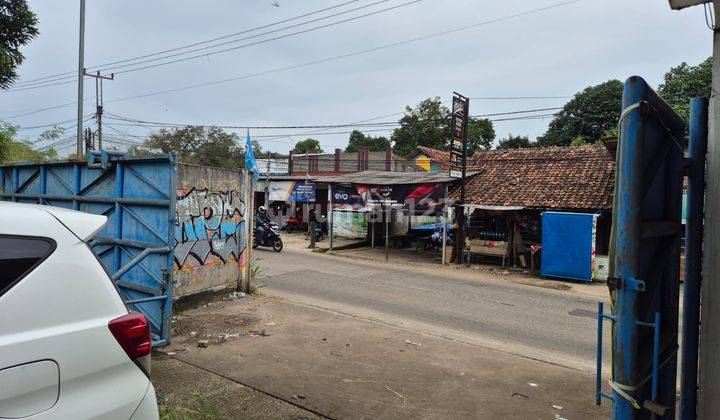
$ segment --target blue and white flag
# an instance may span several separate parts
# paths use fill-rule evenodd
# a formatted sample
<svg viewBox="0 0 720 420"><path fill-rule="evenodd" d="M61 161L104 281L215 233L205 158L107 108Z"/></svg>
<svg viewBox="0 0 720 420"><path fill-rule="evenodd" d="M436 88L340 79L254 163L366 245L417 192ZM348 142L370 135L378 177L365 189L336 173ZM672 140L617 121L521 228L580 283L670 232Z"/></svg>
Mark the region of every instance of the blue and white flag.
<svg viewBox="0 0 720 420"><path fill-rule="evenodd" d="M252 172L254 182L257 182L259 178L259 171L257 165L256 160L253 153L253 145L250 134L248 129L247 136L245 152L245 169Z"/></svg>

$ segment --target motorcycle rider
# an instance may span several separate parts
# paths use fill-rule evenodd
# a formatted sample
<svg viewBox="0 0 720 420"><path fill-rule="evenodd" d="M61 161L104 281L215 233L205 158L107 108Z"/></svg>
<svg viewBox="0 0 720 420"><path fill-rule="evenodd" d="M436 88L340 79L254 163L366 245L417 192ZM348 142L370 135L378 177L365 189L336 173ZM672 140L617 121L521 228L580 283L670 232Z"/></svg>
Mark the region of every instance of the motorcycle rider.
<svg viewBox="0 0 720 420"><path fill-rule="evenodd" d="M267 234L270 228L269 224L271 221L266 209L264 206L260 206L255 216L255 231L260 239L261 242L265 242L267 239Z"/></svg>

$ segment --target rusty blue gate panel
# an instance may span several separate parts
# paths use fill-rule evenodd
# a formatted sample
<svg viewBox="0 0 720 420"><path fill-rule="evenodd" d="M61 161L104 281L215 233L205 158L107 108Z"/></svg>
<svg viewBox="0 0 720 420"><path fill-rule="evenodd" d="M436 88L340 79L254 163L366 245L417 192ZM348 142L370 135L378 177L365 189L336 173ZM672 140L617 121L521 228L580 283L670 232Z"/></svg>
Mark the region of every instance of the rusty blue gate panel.
<svg viewBox="0 0 720 420"><path fill-rule="evenodd" d="M684 145L685 123L640 77L631 77L626 81L623 94L619 144L617 155L617 170L610 258L610 276L608 280L612 303L612 315L604 316L611 319L613 329L612 340L613 369L610 384L612 389L613 419L646 419L657 415L675 418L678 335L678 318L682 188L684 164Z"/></svg>
<svg viewBox="0 0 720 420"><path fill-rule="evenodd" d="M6 165L0 166L0 199L18 202L58 206L108 216L108 222L90 243L130 309L144 313L151 324L154 347L169 344L172 306L175 189L176 167L172 156L136 159L117 154L101 152L92 154L87 161L78 160Z"/></svg>

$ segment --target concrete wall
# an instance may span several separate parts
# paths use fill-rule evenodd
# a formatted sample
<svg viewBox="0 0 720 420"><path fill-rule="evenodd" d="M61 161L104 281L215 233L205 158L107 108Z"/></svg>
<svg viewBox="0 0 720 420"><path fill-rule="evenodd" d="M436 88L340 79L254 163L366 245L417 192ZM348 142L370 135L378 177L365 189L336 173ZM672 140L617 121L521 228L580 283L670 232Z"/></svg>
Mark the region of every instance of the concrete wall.
<svg viewBox="0 0 720 420"><path fill-rule="evenodd" d="M237 288L239 281L244 278L249 256L246 217L249 213L245 203L249 201L244 188L245 182L245 173L241 171L185 164L179 164L177 172L175 244L174 291L175 298L205 291L212 291Z"/></svg>

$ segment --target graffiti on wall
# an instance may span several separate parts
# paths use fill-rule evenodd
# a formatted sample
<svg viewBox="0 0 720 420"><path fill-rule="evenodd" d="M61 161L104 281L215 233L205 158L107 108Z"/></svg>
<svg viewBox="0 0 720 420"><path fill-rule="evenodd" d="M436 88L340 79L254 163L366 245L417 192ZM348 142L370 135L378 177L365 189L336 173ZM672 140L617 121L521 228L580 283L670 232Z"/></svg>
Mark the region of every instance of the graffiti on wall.
<svg viewBox="0 0 720 420"><path fill-rule="evenodd" d="M247 235L245 227L246 207L239 191L234 190L224 191L191 188L178 190L176 196L175 241L174 257L177 270L192 270L205 266L230 263L236 263L242 266L247 262Z"/></svg>

